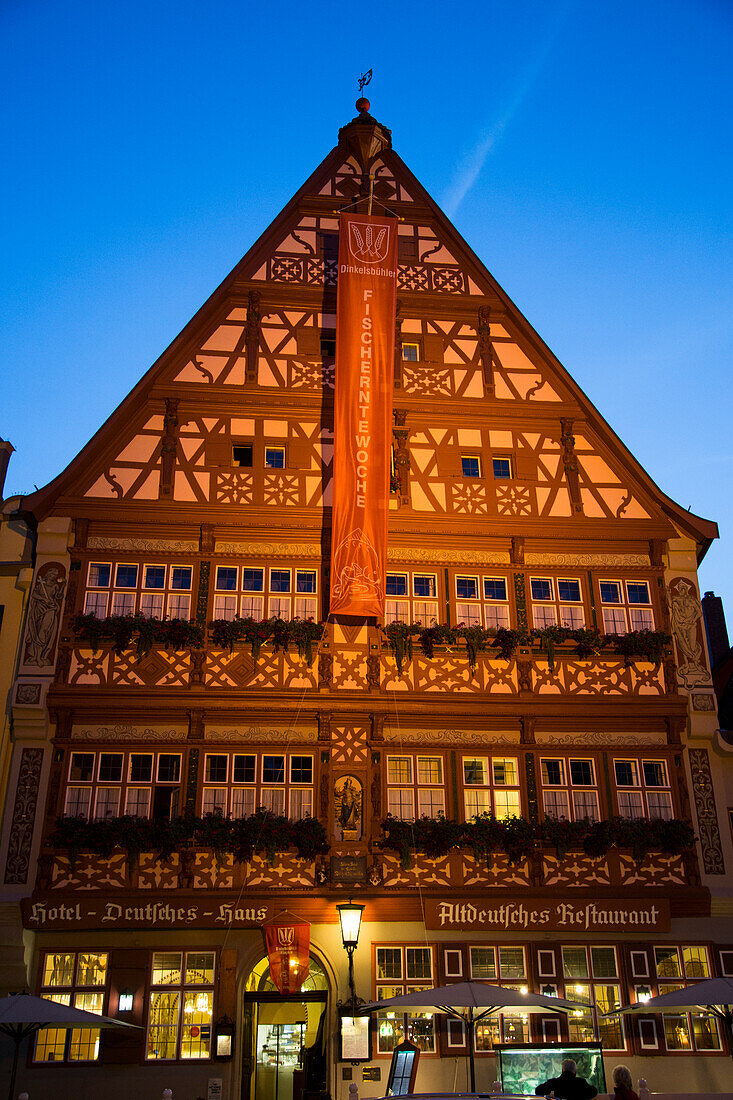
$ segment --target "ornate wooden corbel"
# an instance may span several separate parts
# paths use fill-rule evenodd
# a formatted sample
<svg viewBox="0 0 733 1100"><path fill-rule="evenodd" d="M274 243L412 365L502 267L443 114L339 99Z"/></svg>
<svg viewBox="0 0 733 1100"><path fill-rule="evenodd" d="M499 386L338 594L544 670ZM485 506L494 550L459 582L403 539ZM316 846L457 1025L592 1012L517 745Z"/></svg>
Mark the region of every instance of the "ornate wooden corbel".
<svg viewBox="0 0 733 1100"><path fill-rule="evenodd" d="M258 362L261 333L261 295L259 291L249 291L248 298L245 334L246 341L245 346L245 382L250 383L256 383L258 379Z"/></svg>
<svg viewBox="0 0 733 1100"><path fill-rule="evenodd" d="M583 509L579 483L578 462L575 450L575 438L572 432L573 418L560 418L561 430L562 459L572 507L575 513L582 513Z"/></svg>
<svg viewBox="0 0 733 1100"><path fill-rule="evenodd" d="M393 428L393 436L395 444L394 455L394 462L395 474L399 482L400 502L403 506L409 504L409 491L410 459L408 442L409 438L409 429L402 426ZM406 417L406 410L395 410L394 415L396 425L404 425Z"/></svg>
<svg viewBox="0 0 733 1100"><path fill-rule="evenodd" d="M481 360L485 392L487 396L493 396L495 391L494 372L495 359L490 329L490 310L488 306L481 306L478 311L478 322L477 327L479 356Z"/></svg>
<svg viewBox="0 0 733 1100"><path fill-rule="evenodd" d="M402 303L398 298L396 302L395 323L395 339L394 362L394 390L402 389L402 324L401 316Z"/></svg>
<svg viewBox="0 0 733 1100"><path fill-rule="evenodd" d="M176 461L179 429L178 409L180 398L166 398L162 442L160 480L158 498L163 499L172 497L175 465Z"/></svg>

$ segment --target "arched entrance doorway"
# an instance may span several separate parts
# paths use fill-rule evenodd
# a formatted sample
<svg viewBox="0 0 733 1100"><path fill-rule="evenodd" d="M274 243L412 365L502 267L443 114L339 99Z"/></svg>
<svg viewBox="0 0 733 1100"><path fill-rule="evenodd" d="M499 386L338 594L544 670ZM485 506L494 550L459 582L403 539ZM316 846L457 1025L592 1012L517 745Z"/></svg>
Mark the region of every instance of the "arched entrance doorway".
<svg viewBox="0 0 733 1100"><path fill-rule="evenodd" d="M247 1100L318 1100L327 1092L327 1012L328 984L323 967L311 954L309 973L298 994L281 995L270 977L268 960L266 956L257 963L246 982L244 996L244 1013L242 1099Z"/></svg>

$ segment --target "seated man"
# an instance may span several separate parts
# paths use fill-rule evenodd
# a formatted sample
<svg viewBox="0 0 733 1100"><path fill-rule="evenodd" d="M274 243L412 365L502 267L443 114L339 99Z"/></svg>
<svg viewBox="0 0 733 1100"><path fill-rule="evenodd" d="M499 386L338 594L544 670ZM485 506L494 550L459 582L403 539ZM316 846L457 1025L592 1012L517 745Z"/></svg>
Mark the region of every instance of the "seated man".
<svg viewBox="0 0 733 1100"><path fill-rule="evenodd" d="M563 1100L593 1100L597 1095L597 1089L583 1078L577 1076L577 1063L571 1059L565 1059L562 1064L560 1077L550 1079L535 1088L535 1094L539 1096L547 1096L551 1094Z"/></svg>

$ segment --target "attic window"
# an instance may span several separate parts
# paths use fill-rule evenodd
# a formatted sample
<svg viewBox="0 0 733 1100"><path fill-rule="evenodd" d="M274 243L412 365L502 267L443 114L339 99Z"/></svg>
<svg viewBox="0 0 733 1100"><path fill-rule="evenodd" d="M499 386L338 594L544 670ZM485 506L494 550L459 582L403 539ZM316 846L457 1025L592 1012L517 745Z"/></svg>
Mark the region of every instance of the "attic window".
<svg viewBox="0 0 733 1100"><path fill-rule="evenodd" d="M232 450L232 466L239 467L252 468L253 464L253 444L234 444Z"/></svg>
<svg viewBox="0 0 733 1100"><path fill-rule="evenodd" d="M512 478L512 466L511 457L507 456L499 456L492 459L493 475L494 479L499 480L506 480Z"/></svg>
<svg viewBox="0 0 733 1100"><path fill-rule="evenodd" d="M416 342L408 342L402 341L402 360L410 362L418 362L420 359L420 345Z"/></svg>
<svg viewBox="0 0 733 1100"><path fill-rule="evenodd" d="M318 254L327 261L332 261L336 262L338 258L339 236L338 232L319 231L317 237Z"/></svg>
<svg viewBox="0 0 733 1100"><path fill-rule="evenodd" d="M321 348L321 356L323 359L334 358L336 349L336 335L335 330L327 329L322 330L320 342Z"/></svg>

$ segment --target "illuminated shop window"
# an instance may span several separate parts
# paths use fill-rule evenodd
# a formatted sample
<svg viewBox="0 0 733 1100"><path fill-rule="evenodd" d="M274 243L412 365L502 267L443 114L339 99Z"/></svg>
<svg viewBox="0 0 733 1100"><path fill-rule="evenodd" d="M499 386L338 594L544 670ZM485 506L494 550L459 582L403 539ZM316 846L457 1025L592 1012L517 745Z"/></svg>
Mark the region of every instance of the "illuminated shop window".
<svg viewBox="0 0 733 1100"><path fill-rule="evenodd" d="M490 981L503 987L519 991L525 989L526 967L524 948L519 946L502 946L477 945L469 947L470 972L472 980ZM492 1051L495 1043L529 1042L528 1014L516 1009L499 1015L476 1025L474 1039L477 1051Z"/></svg>
<svg viewBox="0 0 733 1100"><path fill-rule="evenodd" d="M562 947L563 974L565 981L565 998L587 1007L574 1010L568 1014L569 1038L571 1042L586 1042L601 1039L605 1049L620 1050L625 1049L625 1038L621 1015L604 1018L604 1014L612 1011L621 1005L619 976L616 949L612 946L592 946L574 945Z"/></svg>
<svg viewBox="0 0 733 1100"><path fill-rule="evenodd" d="M146 1058L150 1061L176 1060L200 1060L210 1058L214 1002L214 952L154 952L152 960Z"/></svg>
<svg viewBox="0 0 733 1100"><path fill-rule="evenodd" d="M43 998L98 1015L104 1015L108 964L107 952L47 952L43 961L41 992ZM100 1030L96 1028L46 1028L39 1032L35 1040L33 1061L38 1063L61 1062L86 1062L97 1061L99 1057Z"/></svg>
<svg viewBox="0 0 733 1100"><path fill-rule="evenodd" d="M426 946L376 945L375 949L375 1000L382 1000L429 988L434 985L433 947ZM433 1013L405 1012L393 1009L386 1009L377 1013L378 1053L389 1053L406 1038L416 1044L421 1051L432 1052L436 1049Z"/></svg>

